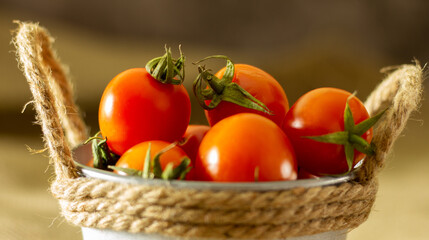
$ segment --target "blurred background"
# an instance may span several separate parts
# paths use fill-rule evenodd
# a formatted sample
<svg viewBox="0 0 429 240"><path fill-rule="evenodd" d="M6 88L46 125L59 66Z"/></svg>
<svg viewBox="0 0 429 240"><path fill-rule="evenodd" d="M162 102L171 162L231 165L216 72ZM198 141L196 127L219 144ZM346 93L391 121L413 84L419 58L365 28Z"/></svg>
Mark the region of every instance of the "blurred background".
<svg viewBox="0 0 429 240"><path fill-rule="evenodd" d="M316 87L329 86L357 92L363 101L384 76L379 70L386 66L405 64L417 59L424 65L429 59L429 30L429 1L415 0L342 1L338 0L319 1L241 0L202 1L194 0L177 1L117 0L56 0L0 0L0 106L0 208L0 239L81 239L80 229L69 225L60 217L57 203L47 190L53 174L45 154L31 154L26 148L43 149L40 127L33 124L35 111L29 107L21 114L22 107L32 99L25 79L17 66L11 42L11 31L17 27L13 20L38 22L49 30L56 40L54 47L62 61L68 66L75 89L77 102L83 111L86 122L94 133L98 131L97 120L98 103L105 85L118 73L128 68L144 66L149 59L163 54L164 43L172 47L174 55L178 56L177 46L181 43L188 62L186 70L187 79L185 84L189 90L198 71L190 63L209 55L218 54L228 55L233 61L251 64L260 67L275 77L284 88L291 104L303 93ZM429 116L426 91L421 108L411 118L407 127L397 143L386 167L380 176L380 186L377 200L368 221L350 233L348 239L428 239L429 233L429 176L428 125ZM193 97L193 109L191 123L206 124L203 114ZM224 63L215 61L211 67L216 69Z"/></svg>

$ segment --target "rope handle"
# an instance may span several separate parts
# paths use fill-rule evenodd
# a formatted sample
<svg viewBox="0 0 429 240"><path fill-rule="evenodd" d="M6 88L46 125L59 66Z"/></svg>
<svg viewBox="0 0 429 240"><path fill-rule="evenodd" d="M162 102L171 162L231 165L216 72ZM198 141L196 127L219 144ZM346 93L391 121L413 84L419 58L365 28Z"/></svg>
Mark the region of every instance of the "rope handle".
<svg viewBox="0 0 429 240"><path fill-rule="evenodd" d="M84 123L74 102L71 83L67 79L64 68L57 57L51 46L54 41L45 28L41 27L36 23L28 23L17 21L13 21L18 24L13 43L15 46L18 63L27 80L34 98L33 103L37 113L37 121L41 125L44 137L45 146L49 149L50 158L53 160L57 177L69 177L73 178L78 176L76 170L71 153L70 149L83 142L87 137L87 131Z"/></svg>
<svg viewBox="0 0 429 240"><path fill-rule="evenodd" d="M381 82L369 96L365 102L365 106L371 116L372 116L385 109L388 108L384 115L376 125L374 131L374 136L372 141L376 147L376 153L366 159L357 174L357 181L364 183L370 180L383 168L386 159L394 143L405 127L411 113L415 111L419 106L423 89L424 71L417 60L413 65L410 64L385 68L380 71L389 75Z"/></svg>
<svg viewBox="0 0 429 240"><path fill-rule="evenodd" d="M51 48L53 41L47 30L36 23L29 23L14 21L19 25L13 42L17 50L17 57L19 65L28 81L32 93L34 97L34 105L37 112L37 120L42 127L45 143L49 149L51 159L53 159L57 177L64 177L75 178L77 174L70 149L87 139L87 131L84 123L73 100L73 96L71 84L67 79L59 60ZM403 130L410 115L418 106L421 98L423 77L423 70L416 61L416 65L404 65L394 68L387 69L390 73L369 96L365 104L371 116L389 106L388 110L375 128L373 140L377 147L376 154L367 158L357 173L357 181L364 183L372 179L379 170L383 167L385 159L396 139Z"/></svg>

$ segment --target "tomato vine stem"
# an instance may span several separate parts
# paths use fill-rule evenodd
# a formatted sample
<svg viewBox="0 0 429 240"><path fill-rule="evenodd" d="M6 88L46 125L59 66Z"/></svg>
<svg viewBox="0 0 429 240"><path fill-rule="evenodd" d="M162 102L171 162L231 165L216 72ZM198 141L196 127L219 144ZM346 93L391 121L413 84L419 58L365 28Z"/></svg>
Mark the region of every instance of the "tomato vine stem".
<svg viewBox="0 0 429 240"><path fill-rule="evenodd" d="M115 165L118 160L120 156L111 151L107 144L107 137L105 138L100 137L100 132L97 132L95 135L87 139L83 144L87 144L92 141L92 146L93 164L94 168L102 169L105 170L109 170L108 166L111 165Z"/></svg>
<svg viewBox="0 0 429 240"><path fill-rule="evenodd" d="M180 57L177 59L172 58L171 48L167 48L165 45L165 53L163 56L155 58L147 62L145 69L157 80L162 83L179 85L182 84L185 78L185 67L184 69L185 61L185 57L182 52L180 44L179 47Z"/></svg>
<svg viewBox="0 0 429 240"><path fill-rule="evenodd" d="M229 58L223 55L212 55L204 58L192 64L198 64L204 61L215 58L226 60L226 66L225 71L221 79L212 74L210 69L206 69L205 66L198 65L198 69L199 73L193 84L193 91L200 105L206 110L211 110L217 107L220 102L225 101L233 103L243 107L260 111L272 115L272 113L268 107L262 102L253 96L239 85L233 81L235 72L235 66ZM209 104L205 103L210 100Z"/></svg>

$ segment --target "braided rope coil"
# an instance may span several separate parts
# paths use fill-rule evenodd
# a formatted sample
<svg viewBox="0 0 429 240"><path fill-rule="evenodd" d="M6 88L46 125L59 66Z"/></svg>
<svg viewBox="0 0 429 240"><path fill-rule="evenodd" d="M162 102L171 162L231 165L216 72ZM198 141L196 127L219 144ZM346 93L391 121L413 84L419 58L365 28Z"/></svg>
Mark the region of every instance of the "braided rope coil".
<svg viewBox="0 0 429 240"><path fill-rule="evenodd" d="M168 187L152 187L148 186L119 184L96 179L86 180L76 180L72 183L55 182L52 188L54 196L58 198L64 214L68 220L77 225L88 227L106 228L136 232L171 234L175 236L191 237L242 238L258 238L275 239L356 227L366 220L375 199L377 185L375 181L371 182L372 186L365 186L352 182L344 183L338 186L333 186L309 188L298 188L287 191L254 192L216 191L185 189L172 189Z"/></svg>
<svg viewBox="0 0 429 240"><path fill-rule="evenodd" d="M17 59L32 91L38 121L41 125L45 141L55 168L56 178L51 187L52 194L59 200L63 216L71 223L77 226L133 232L153 233L178 237L278 239L294 236L309 235L329 231L355 228L366 220L374 203L378 185L376 175L381 168L394 142L405 126L409 116L418 106L421 97L423 71L419 64L398 66L371 94L365 104L370 114L375 114L386 107L391 106L376 127L373 141L377 147L376 154L366 159L353 180L339 185L306 188L300 187L279 191L250 191L179 189L167 186L153 186L112 182L104 180L79 177L78 169L75 167L70 149L76 146L87 138L86 128L73 99L72 89L63 67L51 47L53 41L48 32L37 24L17 22L18 26L13 42L17 50Z"/></svg>

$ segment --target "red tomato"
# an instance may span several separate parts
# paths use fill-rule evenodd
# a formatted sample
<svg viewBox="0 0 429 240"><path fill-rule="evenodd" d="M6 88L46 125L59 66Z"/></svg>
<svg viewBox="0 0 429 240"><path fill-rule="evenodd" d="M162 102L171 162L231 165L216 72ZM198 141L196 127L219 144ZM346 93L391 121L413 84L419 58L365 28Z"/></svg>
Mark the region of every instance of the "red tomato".
<svg viewBox="0 0 429 240"><path fill-rule="evenodd" d="M143 170L144 162L147 151L150 143L151 147L151 153L150 155L152 159L162 150L171 144L164 141L145 141L147 142L142 142L132 147L122 155L118 161L115 166L123 168L129 168L137 170ZM180 148L180 147L176 146L171 149L167 151L160 156L160 161L161 167L163 171L168 163L173 163L173 167L177 167L181 162L183 158L187 157L186 153ZM115 172L122 175L127 175L120 171L115 170Z"/></svg>
<svg viewBox="0 0 429 240"><path fill-rule="evenodd" d="M318 178L318 177L308 172L301 168L298 169L298 174L297 179L313 179Z"/></svg>
<svg viewBox="0 0 429 240"><path fill-rule="evenodd" d="M294 180L297 176L297 165L293 149L288 139L281 129L273 122L266 118L256 114L250 113L241 113L224 119L210 129L207 133L200 145L199 152L195 166L195 171L199 180L227 182L252 182L256 180L261 181Z"/></svg>
<svg viewBox="0 0 429 240"><path fill-rule="evenodd" d="M224 101L220 102L218 106L211 110L206 110L205 113L209 123L212 126L221 120L229 116L239 113L249 112L250 113L255 113L269 118L281 127L285 116L289 108L287 97L282 87L271 75L256 67L244 64L235 64L235 70L232 82L236 83L258 100L265 104L268 109L272 112L272 115L259 111L243 107L230 102ZM225 73L226 67L214 74L217 78L221 79ZM208 104L211 101L207 101Z"/></svg>
<svg viewBox="0 0 429 240"><path fill-rule="evenodd" d="M107 139L107 143L110 149L117 154L121 155L127 150L136 144L144 141L153 140L161 140L169 142L173 142L179 140L184 134L190 119L190 101L188 93L183 85L164 84L156 80L143 68L133 68L125 71L116 76L107 86L102 96L99 111L99 124L102 135Z"/></svg>
<svg viewBox="0 0 429 240"><path fill-rule="evenodd" d="M197 156L199 147L202 140L205 135L210 128L209 126L203 125L189 125L183 137L185 141L185 143L184 144L180 146L187 154L190 158L192 162L195 162L195 160Z"/></svg>
<svg viewBox="0 0 429 240"><path fill-rule="evenodd" d="M352 94L341 89L331 88L320 88L311 91L305 94L296 101L287 114L284 122L283 129L291 141L294 147L298 162L299 167L315 175L328 175L341 174L348 171L348 166L343 145L319 142L305 137L312 136L318 136L343 131L344 129L344 113L347 100ZM349 104L355 124L357 124L369 118L369 114L360 100L354 96L349 99ZM366 154L354 150L354 161L353 165L357 164ZM360 136L369 143L372 138L372 128Z"/></svg>

